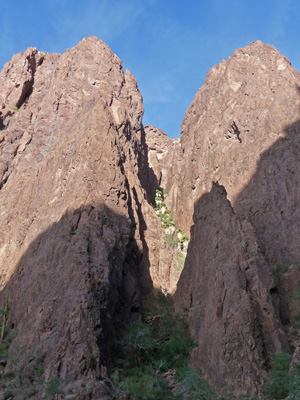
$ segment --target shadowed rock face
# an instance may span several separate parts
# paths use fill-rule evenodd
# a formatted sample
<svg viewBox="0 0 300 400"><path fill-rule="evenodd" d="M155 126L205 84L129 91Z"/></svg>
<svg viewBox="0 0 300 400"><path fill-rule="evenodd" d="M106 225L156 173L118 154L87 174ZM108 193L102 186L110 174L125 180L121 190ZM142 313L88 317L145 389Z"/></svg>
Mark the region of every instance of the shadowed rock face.
<svg viewBox="0 0 300 400"><path fill-rule="evenodd" d="M262 391L271 352L288 351L287 341L281 323L288 327L292 311L290 303L299 282L298 271L291 272L278 280L277 288L270 273L270 267L280 263L299 264L300 258L298 237L300 233L299 197L300 183L299 158L300 76L274 47L257 42L233 53L232 57L212 69L208 74L204 85L197 94L186 115L182 125L181 146L183 154L180 174L175 177L170 192L176 221L188 229L191 223L189 219L194 209L194 226L191 231L191 241L184 270L179 281L175 296L176 310L182 314L186 312L191 332L199 346L193 355L193 362L203 368L210 381L229 396L255 395ZM224 186L231 204L226 198L224 190L217 185L211 186L214 180ZM292 295L287 288L294 289Z"/></svg>
<svg viewBox="0 0 300 400"><path fill-rule="evenodd" d="M163 266L165 261L169 272L172 255L165 251L166 256L160 254L160 248L167 248L167 243L156 234L162 230L160 224L147 200L151 201L156 183L152 170L148 167L147 152L141 120L143 113L142 98L134 78L128 70L124 75L121 60L110 51L107 45L95 38L85 39L75 47L62 55L41 53L29 48L25 53L14 56L11 62L6 64L0 76L1 82L5 82L1 88L2 110L0 116L5 129L1 133L0 151L2 172L1 185L5 185L1 191L2 226L5 231L5 239L1 245L0 256L2 261L1 282L5 282L27 245L41 232L54 222L58 221L66 210L79 208L83 205L100 201L122 212L124 207L132 210L130 217L137 225L135 230L139 241L142 235L153 238L155 250L147 256L150 260L156 287L169 290L169 274ZM27 86L26 95L19 88ZM148 225L147 219L152 220Z"/></svg>
<svg viewBox="0 0 300 400"><path fill-rule="evenodd" d="M101 41L93 37L84 40L63 55L42 53L32 48L14 56L0 74L0 283L9 298L8 324L20 333L16 340L23 350L25 364L32 369L42 359L46 377L57 375L74 380L83 377L95 388L82 393L80 398L106 398L101 379L114 351L114 339L128 322L139 319L145 310L151 307L155 290L174 293L179 273L176 268L176 255L167 243L165 232L151 205L158 184L168 191L167 205L174 215L177 226L188 232L194 219L187 259L175 296L176 311L187 318L191 332L198 345L192 356L193 364L200 366L213 384L231 398L248 395L260 395L272 352L290 350L280 320L288 325L293 313L289 304L291 287L294 291L300 278L295 266L276 286L268 267L279 262L300 263L298 238L300 233L299 196L299 164L300 76L274 47L257 42L235 52L230 58L211 70L184 118L180 140L171 140L162 131L151 126L142 127L143 104L136 81L129 71L123 72L121 60Z"/></svg>
<svg viewBox="0 0 300 400"><path fill-rule="evenodd" d="M235 210L236 206L247 217L251 207L242 205L239 196L258 169L262 154L279 140L283 141L288 135L286 129L296 123L300 117L300 75L280 53L272 46L264 44L258 41L235 51L227 61L223 61L208 72L205 82L196 95L183 120L180 140L183 153L182 167L179 174L174 177L173 189L168 190L171 196L174 190L177 194L173 200L172 208L176 220L187 232L191 226L194 204L203 194L210 191L213 180L225 186L230 201ZM253 197L264 199L262 183L261 187L253 188ZM289 149L293 160L289 166L290 170L296 168L293 146L290 142ZM280 195L285 197L295 195L290 192ZM276 187L269 188L275 195ZM284 171L284 175L291 174L291 171ZM279 153L277 162L281 163ZM274 174L271 170L268 175Z"/></svg>
<svg viewBox="0 0 300 400"><path fill-rule="evenodd" d="M185 266L180 278L175 296L175 309L186 317L192 334L198 346L193 353L191 362L202 367L210 381L225 394L239 398L243 396L260 394L269 364L271 352L290 351L280 320L277 293L273 277L257 244L254 230L248 222L237 217L227 199L225 188L215 183L210 193L206 194L195 204L194 223Z"/></svg>
<svg viewBox="0 0 300 400"><path fill-rule="evenodd" d="M112 339L118 335L128 321L139 318L141 310L145 274L139 279L138 267L143 254L135 239L131 221L125 215L118 214L104 204L97 204L86 205L76 210L69 210L56 222L51 225L32 242L18 264L5 289L9 296L9 325L18 331L18 343L22 350L25 364L35 368L42 362L44 366L46 380L55 373L66 379L77 379L83 376L89 378L100 377L100 365L109 365L114 343Z"/></svg>
<svg viewBox="0 0 300 400"><path fill-rule="evenodd" d="M33 357L31 349L44 361L46 377L58 375L75 379L81 376L100 377L100 365L109 365L114 338L129 321L140 318L142 312L151 305L153 290L174 291L176 283L176 267L161 224L149 202L155 189L148 184L154 182L153 171L149 168L143 127L141 123L143 112L142 99L135 79L128 70L124 75L121 62L102 41L89 37L62 55L41 53L34 48L13 57L12 61L6 64L0 76L2 107L0 117L2 127L0 149L1 168L0 213L0 281L9 297L9 325L19 332L17 340L29 359Z"/></svg>

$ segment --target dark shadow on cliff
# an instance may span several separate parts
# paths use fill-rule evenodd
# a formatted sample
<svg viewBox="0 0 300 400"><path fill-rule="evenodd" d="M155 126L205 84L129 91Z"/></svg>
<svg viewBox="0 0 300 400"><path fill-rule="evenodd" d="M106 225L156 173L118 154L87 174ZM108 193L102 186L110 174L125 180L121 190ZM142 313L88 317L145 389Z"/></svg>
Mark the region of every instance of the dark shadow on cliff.
<svg viewBox="0 0 300 400"><path fill-rule="evenodd" d="M145 131L142 126L141 133L141 141L142 151L137 152L139 165L138 174L141 184L147 194L147 199L150 204L154 204L155 195L155 191L159 186L158 181L153 169L149 164L149 154L148 156L149 150L146 141Z"/></svg>
<svg viewBox="0 0 300 400"><path fill-rule="evenodd" d="M175 299L177 312L185 313L192 334L199 346L193 357L193 363L203 368L212 383L226 394L238 398L247 394L256 395L262 392L266 371L270 367L271 352L289 352L289 346L281 323L289 323L289 319L283 315L279 300L280 296L269 267L283 263L300 265L300 119L284 128L284 135L262 154L257 163L256 172L231 206L221 189L214 185L211 192L205 194L194 203L194 225L191 230L191 239L184 269L178 283Z"/></svg>
<svg viewBox="0 0 300 400"><path fill-rule="evenodd" d="M258 242L267 260L273 265L287 263L293 263L300 264L300 247L299 243L300 231L300 119L285 128L285 136L279 139L267 150L261 156L257 164L256 172L250 181L238 196L233 206L238 215L246 218L255 228Z"/></svg>
<svg viewBox="0 0 300 400"><path fill-rule="evenodd" d="M187 318L191 333L198 346L192 353L192 363L203 369L211 383L229 398L242 398L248 395L257 396L260 392L271 359L270 354L274 352L290 351L279 317L277 296L273 293L275 286L273 277L256 243L255 231L249 223L236 215L229 201L224 187L214 183L211 192L204 194L195 204L193 219L194 225L191 230L191 239L184 269L180 277L174 298L176 310Z"/></svg>
<svg viewBox="0 0 300 400"><path fill-rule="evenodd" d="M28 365L35 363L37 355L43 362L46 377L57 375L74 378L88 374L101 375L101 365L109 367L117 338L129 322L139 319L148 300L151 296L153 288L149 270L149 261L146 254L142 254L135 240L135 232L136 226L130 217L126 218L104 205L95 206L89 205L76 210L69 211L34 240L20 260L1 296L3 301L7 293L9 301L8 326L18 332L17 343L22 348Z"/></svg>

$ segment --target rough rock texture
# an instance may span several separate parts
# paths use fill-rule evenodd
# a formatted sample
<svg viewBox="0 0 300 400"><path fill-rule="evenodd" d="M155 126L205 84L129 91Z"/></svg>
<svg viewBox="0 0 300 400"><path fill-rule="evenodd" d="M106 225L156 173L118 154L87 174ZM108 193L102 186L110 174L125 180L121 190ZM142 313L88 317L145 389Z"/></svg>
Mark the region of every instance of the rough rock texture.
<svg viewBox="0 0 300 400"><path fill-rule="evenodd" d="M300 75L275 48L258 41L234 52L232 56L209 71L204 85L196 95L183 121L180 141L183 154L180 173L174 176L169 195L172 202L171 206L176 222L189 230L195 203L194 226L185 267L175 296L177 311L182 313L184 308L189 309L188 318L191 330L200 348L194 355L194 362L203 368L210 381L230 395L252 394L261 391L269 358L270 352L285 349L286 341L281 322L285 325L285 330L288 335L292 314L290 289L294 292L299 283L298 272L294 268L280 280L276 286L268 271L282 263L300 265L300 211L299 204L300 182L300 156L299 152L300 132ZM220 189L211 188L213 180L225 186L231 206L221 197ZM289 337L292 346L296 343Z"/></svg>
<svg viewBox="0 0 300 400"><path fill-rule="evenodd" d="M39 361L44 365L46 379L57 374L69 380L85 378L94 388L81 393L77 399L106 397L102 380L110 363L114 338L127 322L138 319L151 304L155 290L174 293L178 277L177 263L160 222L152 207L156 187L160 184L168 193L166 203L175 218L176 225L188 234L194 217L194 226L186 264L175 295L176 310L187 317L191 331L198 344L193 354L193 363L203 368L210 381L231 398L261 393L272 351L290 351L281 323L288 329L294 310L290 307L291 295L299 284L300 246L300 183L299 151L300 141L300 75L274 47L256 42L236 52L209 72L204 85L196 95L183 121L181 140L171 140L162 131L151 126L142 127L143 104L136 81L129 71L124 74L121 61L97 38L87 38L62 55L42 53L32 48L15 56L4 67L0 75L0 285L5 288L0 302L9 295L8 324L19 332L16 342L22 347L26 366L34 369ZM295 265L275 283L269 270L282 262ZM300 352L296 347L293 360L298 359Z"/></svg>
<svg viewBox="0 0 300 400"><path fill-rule="evenodd" d="M170 139L162 130L150 125L144 127L148 152L149 165L153 169L158 185L164 188L167 192L172 186L174 182L174 176L177 177L181 170L182 158L182 153L180 141L179 139ZM173 206L176 202L166 198L167 203ZM177 197L177 193L172 195Z"/></svg>
<svg viewBox="0 0 300 400"><path fill-rule="evenodd" d="M191 226L194 202L205 193L210 191L212 181L217 181L225 187L233 207L253 224L258 234L259 242L273 262L290 258L286 261L300 262L298 240L300 224L291 223L295 218L299 221L299 159L300 75L274 47L257 41L244 48L235 51L229 59L212 68L207 75L205 82L196 95L183 120L180 140L183 153L183 161L180 173L174 177L173 189L168 190L172 198L172 191L178 193L173 198L172 210L176 220L187 232Z"/></svg>
<svg viewBox="0 0 300 400"><path fill-rule="evenodd" d="M194 215L194 225L185 266L180 278L175 296L175 306L177 311L186 316L191 332L198 346L193 353L191 362L203 368L210 382L223 393L235 398L240 398L247 395L256 396L260 394L266 375L266 368L269 364L271 352L290 351L279 317L278 297L273 277L255 240L255 232L248 222L237 217L227 199L224 187L214 183L210 193L205 194L196 204Z"/></svg>
<svg viewBox="0 0 300 400"><path fill-rule="evenodd" d="M275 281L278 291L280 298L280 308L281 318L282 322L286 325L292 324L294 316L299 313L300 309L299 301L296 301L297 291L300 285L300 272L299 267L295 265L291 265L286 272L278 273L275 276Z"/></svg>
<svg viewBox="0 0 300 400"><path fill-rule="evenodd" d="M150 125L144 127L147 146L148 148L148 157L150 166L153 170L159 185L161 184L162 176L162 169L165 164L165 156L168 152L169 147L171 146L172 140L160 129L158 129Z"/></svg>
<svg viewBox="0 0 300 400"><path fill-rule="evenodd" d="M143 310L150 304L153 288L168 291L172 285L172 253L169 248L160 222L148 201L151 197L149 186L153 174L148 164L144 131L141 122L143 111L142 99L135 79L128 70L124 75L121 62L104 43L96 38L87 38L62 55L41 53L34 48L13 57L12 61L6 64L0 76L1 121L0 156L1 161L0 222L0 281L9 297L9 325L19 332L17 340L28 360L42 359L46 378L57 374L69 379L76 379L81 376L101 377L100 366L109 364L114 337L128 321L139 318Z"/></svg>

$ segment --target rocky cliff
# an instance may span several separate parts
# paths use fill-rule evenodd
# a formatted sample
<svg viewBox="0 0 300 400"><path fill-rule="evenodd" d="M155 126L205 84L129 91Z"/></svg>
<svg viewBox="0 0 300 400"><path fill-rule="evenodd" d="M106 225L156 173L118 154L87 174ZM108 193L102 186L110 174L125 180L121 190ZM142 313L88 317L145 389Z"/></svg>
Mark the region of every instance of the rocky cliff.
<svg viewBox="0 0 300 400"><path fill-rule="evenodd" d="M175 296L176 309L187 319L192 335L199 346L193 351L192 362L196 365L201 365L211 382L225 394L237 398L242 398L248 395L259 396L261 392L272 352L289 352L289 346L280 319L277 291L273 276L257 244L254 230L248 221L241 219L236 215L229 202L224 187L214 183L210 193L204 194L195 205L194 220L188 254Z"/></svg>
<svg viewBox="0 0 300 400"><path fill-rule="evenodd" d="M278 204L287 201L297 205L297 195L293 188L297 187L296 182L292 181L292 170L298 168L297 161L300 108L300 75L281 54L272 46L266 45L258 41L234 52L229 59L212 68L207 75L205 82L196 95L183 120L180 142L184 156L181 170L174 180L173 191L177 191L176 202L173 206L177 222L187 229L191 226L194 202L205 193L210 192L212 181L216 181L225 186L230 201L239 212L247 217L259 232L266 231L266 226L273 217L273 227L276 215L282 211ZM285 246L290 240L290 249L293 254L293 238L297 235L289 233L288 229L273 229L273 233L281 230L280 239L263 237L262 241L268 240L269 257L274 258L270 250L279 253L279 248ZM280 188L281 183L288 178L286 185L291 188ZM280 224L288 226L287 215ZM289 204L293 216L297 211ZM255 207L254 203L259 201L260 205ZM294 254L292 259L298 258ZM275 180L271 183L273 175Z"/></svg>
<svg viewBox="0 0 300 400"><path fill-rule="evenodd" d="M299 207L299 139L300 101L299 95L300 75L274 47L256 42L236 51L227 61L223 61L209 72L204 85L196 95L183 121L180 143L183 154L180 173L175 177L170 191L177 194L170 197L176 220L187 230L191 225L192 214L194 223L186 265L179 281L175 299L176 309L182 313L186 312L191 331L198 344L198 349L193 355L194 362L203 367L210 380L225 393L228 388L231 396L258 395L263 387L263 378L270 365L270 353L288 351L286 334L292 320L289 316L292 311L299 278L298 268L276 277L276 285L269 270L300 263L298 242L300 222ZM287 335L293 349L298 345ZM224 190L212 182L223 184Z"/></svg>
<svg viewBox="0 0 300 400"><path fill-rule="evenodd" d="M46 380L57 375L68 381L84 381L77 393L77 399L104 399L107 395L103 380L110 365L118 336L129 322L141 319L151 307L156 291L174 294L176 311L187 319L191 333L198 346L192 353L192 363L201 368L211 383L228 397L261 396L272 352L297 351L297 340L290 335L290 325L295 311L290 304L300 281L297 265L300 261L299 165L300 76L274 47L256 42L238 51L210 71L185 116L180 139L172 140L159 129L142 125L143 104L136 80L129 71L123 72L121 60L98 38L87 38L62 55L42 53L32 48L13 57L0 73L0 282L3 289L2 305L8 297L9 308L7 326L19 332L11 347L22 349L22 366L28 370L43 364ZM185 265L179 281L178 254L177 228L192 235ZM166 232L158 216L162 209L175 220L175 229ZM164 188L165 203L159 211L154 211L155 189ZM274 279L271 270L282 264L287 265L287 271Z"/></svg>
<svg viewBox="0 0 300 400"><path fill-rule="evenodd" d="M90 378L101 378L100 367L109 365L114 338L130 320L138 319L151 303L154 289L169 291L171 286L173 254L167 243L163 229L150 203L154 190L149 184L155 178L148 164L144 130L141 122L143 113L142 99L135 79L128 70L124 75L121 61L110 50L106 44L95 38L88 38L62 55L41 53L32 48L13 57L1 73L1 142L0 146L1 172L0 204L1 208L0 234L1 286L5 287L3 296L8 295L9 308L8 325L18 332L17 342L24 355L24 365L43 363L46 379L57 374L67 379ZM93 399L101 395L92 393Z"/></svg>
<svg viewBox="0 0 300 400"><path fill-rule="evenodd" d="M229 396L258 395L262 390L266 371L270 364L270 352L288 351L287 336L293 350L299 344L289 334L295 308L295 294L299 283L299 229L300 225L299 204L299 165L300 75L275 48L258 41L234 52L232 56L210 70L204 84L196 95L183 120L180 140L167 146L158 145L161 134L156 135L156 146L151 146L154 129L149 132L149 146L156 155L160 180L168 191L167 205L172 210L176 223L187 232L191 229L191 241L184 270L179 280L175 297L176 310L187 318L193 337L197 340L198 350L193 353L193 362L203 368L212 383ZM274 280L269 270L282 270Z"/></svg>

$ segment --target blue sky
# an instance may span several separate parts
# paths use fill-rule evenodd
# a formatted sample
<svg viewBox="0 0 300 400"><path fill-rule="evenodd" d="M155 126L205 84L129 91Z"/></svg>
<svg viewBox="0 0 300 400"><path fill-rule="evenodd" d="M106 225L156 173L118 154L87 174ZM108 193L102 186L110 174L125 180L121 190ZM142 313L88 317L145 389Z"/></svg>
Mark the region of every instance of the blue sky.
<svg viewBox="0 0 300 400"><path fill-rule="evenodd" d="M120 57L124 64L135 76L144 99L144 124L151 124L162 129L171 137L178 137L180 133L180 126L186 111L198 89L203 83L207 72L214 65L229 57L235 49L248 45L252 41L259 40L277 47L280 52L288 57L294 67L300 71L300 0L187 0L183 1L173 0L16 0L12 1L0 0L1 7L0 20L0 67L11 58L13 54L32 46L42 51L61 53L77 44L83 37L96 36L106 42L114 52Z"/></svg>

